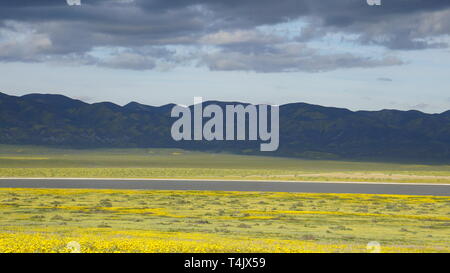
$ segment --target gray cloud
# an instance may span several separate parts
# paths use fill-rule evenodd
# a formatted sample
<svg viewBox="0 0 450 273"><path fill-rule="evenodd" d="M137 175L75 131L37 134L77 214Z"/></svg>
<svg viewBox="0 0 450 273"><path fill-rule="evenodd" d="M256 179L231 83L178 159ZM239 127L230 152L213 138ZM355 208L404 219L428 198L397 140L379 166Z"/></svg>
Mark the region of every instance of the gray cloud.
<svg viewBox="0 0 450 273"><path fill-rule="evenodd" d="M155 61L152 57L144 56L138 54L130 53L120 53L108 59L100 61L98 65L114 68L126 69L137 70L150 70L156 67Z"/></svg>
<svg viewBox="0 0 450 273"><path fill-rule="evenodd" d="M438 38L450 34L450 0L399 0L383 1L382 7L369 7L364 0L337 1L333 0L287 0L283 1L263 0L133 0L98 0L82 1L82 7L69 7L64 0L2 0L0 4L0 61L52 61L99 65L115 68L136 69L155 69L160 62L168 66L173 66L191 61L206 65L214 70L248 70L260 72L303 71L309 72L326 71L343 68L397 65L403 62L393 57L372 58L352 53L323 53L306 46L311 40L319 40L329 34L341 34L359 45L377 45L388 49L403 50L448 47L446 41ZM281 35L261 32L257 27L274 25L297 19L303 19L307 24L294 39ZM93 56L92 52L99 48L127 49L105 57ZM184 56L166 48L177 47L187 47L194 52Z"/></svg>
<svg viewBox="0 0 450 273"><path fill-rule="evenodd" d="M376 80L384 82L391 82L394 81L390 78L386 77L380 77Z"/></svg>
<svg viewBox="0 0 450 273"><path fill-rule="evenodd" d="M430 107L430 105L425 103L420 103L411 107L413 108L411 109L424 110L425 110Z"/></svg>
<svg viewBox="0 0 450 273"><path fill-rule="evenodd" d="M402 61L394 57L384 57L380 59L375 59L355 56L351 54L330 54L324 55L315 50L302 45L294 44L296 45L284 45L272 48L273 51L256 54L245 54L241 52L233 51L224 51L217 53L207 55L203 58L203 62L212 70L239 70L261 72L291 72L295 71L314 72L323 72L342 68L369 67L401 65Z"/></svg>

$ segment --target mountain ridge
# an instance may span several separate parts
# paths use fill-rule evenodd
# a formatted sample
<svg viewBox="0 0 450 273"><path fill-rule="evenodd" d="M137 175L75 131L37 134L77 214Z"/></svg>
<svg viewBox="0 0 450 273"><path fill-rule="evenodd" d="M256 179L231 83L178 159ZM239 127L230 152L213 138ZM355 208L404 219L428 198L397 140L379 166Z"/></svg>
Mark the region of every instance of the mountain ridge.
<svg viewBox="0 0 450 273"><path fill-rule="evenodd" d="M435 161L450 162L450 110L437 114L429 114L414 110L406 111L388 109L377 111L353 111L343 108L321 106L299 102L280 105L280 147L276 153L259 153L259 142L249 141L228 142L224 141L189 141L175 142L170 135L171 124L177 119L170 117L170 111L175 104L154 106L131 102L122 106L109 102L88 103L57 94L41 94L35 93L22 96L11 96L0 92L0 144L61 146L75 148L130 147L180 148L206 151L285 156L324 159L353 159ZM216 103L222 107L226 104L247 104L239 102L206 101L204 104Z"/></svg>
<svg viewBox="0 0 450 273"><path fill-rule="evenodd" d="M20 96L10 95L0 91L0 97L2 96L20 98L25 98L33 96L40 96L45 97L47 96L52 97L52 96L64 98L74 101L82 102L83 104L87 104L89 105L106 103L116 105L120 107L126 107L131 104L131 105L136 104L141 106L157 108L170 105L173 106L177 103L168 103L157 106L158 105L149 105L140 103L135 101L131 101L126 104L122 105L117 104L109 101L103 101L90 103L64 95L51 93L31 93ZM450 110L447 110L440 113L426 113L419 110L414 109L408 110L390 109L386 108L378 110L351 110L347 108L342 107L326 106L316 104L301 102L294 102L278 105L280 106L299 105L303 105L314 106L331 109L339 109L349 111L354 113L363 112L382 112L386 111L391 112L416 112L427 115L450 115ZM247 102L233 101L224 101L212 100L208 100L203 102L203 104L215 103L234 104L241 104L245 105L252 104ZM264 105L262 103L254 105ZM194 105L192 103L189 107Z"/></svg>

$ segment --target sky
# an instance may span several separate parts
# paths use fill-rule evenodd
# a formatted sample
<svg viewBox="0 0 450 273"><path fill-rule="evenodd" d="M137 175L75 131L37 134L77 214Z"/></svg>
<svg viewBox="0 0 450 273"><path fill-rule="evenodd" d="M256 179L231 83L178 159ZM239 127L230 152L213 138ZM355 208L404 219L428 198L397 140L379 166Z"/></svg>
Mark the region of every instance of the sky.
<svg viewBox="0 0 450 273"><path fill-rule="evenodd" d="M414 109L429 113L439 113L450 109L450 0L382 0L382 6L370 6L363 0L280 0L81 0L81 6L69 6L65 0L0 0L0 92L12 95L22 95L30 93L48 93L61 94L88 102L110 101L122 105L132 101L153 105L170 103L193 104L193 96L202 96L204 100L218 100L276 104L299 102L346 108L353 110Z"/></svg>

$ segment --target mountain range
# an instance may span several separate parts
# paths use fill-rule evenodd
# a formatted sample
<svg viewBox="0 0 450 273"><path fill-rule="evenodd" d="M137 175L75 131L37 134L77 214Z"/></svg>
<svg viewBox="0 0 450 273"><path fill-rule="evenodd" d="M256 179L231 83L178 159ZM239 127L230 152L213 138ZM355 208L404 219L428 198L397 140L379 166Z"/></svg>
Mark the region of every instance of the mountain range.
<svg viewBox="0 0 450 273"><path fill-rule="evenodd" d="M269 153L259 152L259 142L251 141L183 141L177 142L171 139L170 131L172 124L176 119L169 116L174 103L161 106L151 106L133 102L123 106L108 102L94 103L90 104L61 95L45 94L30 94L18 97L0 93L0 144L29 145L39 145L76 148L130 147L177 148L205 151L284 156L319 159L374 160L437 162L450 162L450 110L439 114L429 114L414 110L408 111L391 110L371 111L351 111L347 109L320 106L303 103L293 103L280 106L280 145L278 151ZM214 103L224 107L228 102L209 101L205 105Z"/></svg>

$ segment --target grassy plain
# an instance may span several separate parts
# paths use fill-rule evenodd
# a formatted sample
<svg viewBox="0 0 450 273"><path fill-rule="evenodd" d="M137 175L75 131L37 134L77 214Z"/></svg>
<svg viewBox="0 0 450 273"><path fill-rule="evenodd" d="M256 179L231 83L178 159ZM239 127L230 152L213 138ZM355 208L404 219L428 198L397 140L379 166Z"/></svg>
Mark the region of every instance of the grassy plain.
<svg viewBox="0 0 450 273"><path fill-rule="evenodd" d="M236 155L220 153L206 153L187 151L175 149L102 149L84 150L54 149L45 147L0 145L0 177L81 177L104 178L181 178L216 179L271 180L302 181L365 181L439 183L450 183L450 165L430 165L391 163L309 160L273 157Z"/></svg>
<svg viewBox="0 0 450 273"><path fill-rule="evenodd" d="M80 245L82 252L367 252L366 244L370 241L380 242L382 252L450 252L450 197L369 195L357 194L321 194L234 192L87 190L0 189L0 252L71 252L67 244L73 241ZM176 178L309 181L372 181L395 182L450 183L450 166L391 163L326 161L194 152L175 149L104 149L82 150L56 149L41 147L0 145L0 177L81 177L104 178Z"/></svg>
<svg viewBox="0 0 450 273"><path fill-rule="evenodd" d="M372 240L381 243L381 252L450 252L450 197L343 194L309 194L287 193L181 191L99 190L19 189L0 189L0 252L69 252L68 242L76 241L81 247L81 252L367 252L366 244Z"/></svg>

